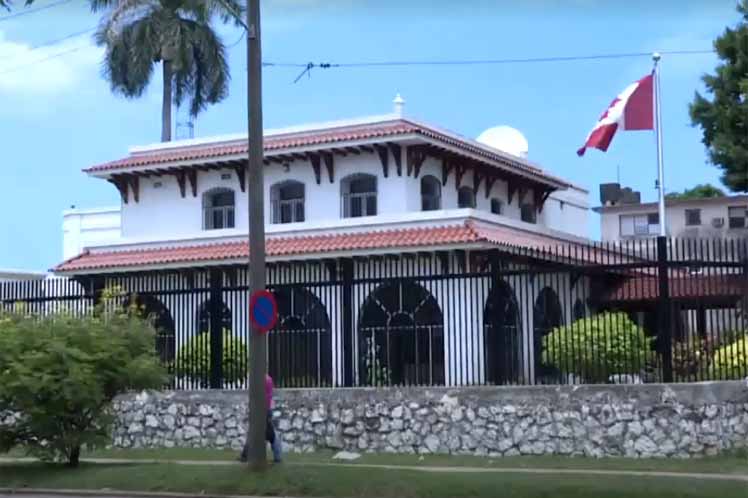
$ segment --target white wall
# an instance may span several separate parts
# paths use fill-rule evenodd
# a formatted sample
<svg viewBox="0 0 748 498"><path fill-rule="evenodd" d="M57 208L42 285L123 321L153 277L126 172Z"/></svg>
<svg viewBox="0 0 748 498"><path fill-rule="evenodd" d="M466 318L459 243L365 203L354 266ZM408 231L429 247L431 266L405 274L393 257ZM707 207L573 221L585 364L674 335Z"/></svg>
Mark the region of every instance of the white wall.
<svg viewBox="0 0 748 498"><path fill-rule="evenodd" d="M728 198L718 201L714 200L666 206L667 236L685 238L702 238L709 239L729 237L741 238L748 236L748 229L729 229L728 206L748 205L748 201ZM628 239L620 236L620 216L634 214L658 213L657 205L633 205L606 209L601 215L601 235L603 241L619 241ZM701 209L701 226L686 226L685 211L689 209ZM720 228L712 227L713 218L720 218L724 220L724 225Z"/></svg>
<svg viewBox="0 0 748 498"><path fill-rule="evenodd" d="M582 237L589 237L590 227L588 192L575 188L571 188L567 190L554 192L550 195L545 204L543 210L538 217L539 224Z"/></svg>
<svg viewBox="0 0 748 498"><path fill-rule="evenodd" d="M120 223L120 208L111 208L91 209L87 210L79 209L68 210L63 212L63 259L66 260L79 254L86 247L93 245L100 245L104 243L115 242L121 238Z"/></svg>
<svg viewBox="0 0 748 498"><path fill-rule="evenodd" d="M197 195L193 197L190 186L186 185L186 195L182 199L176 179L172 176L164 176L141 181L140 201L136 203L132 200L123 206L122 236L128 238L176 238L202 231L202 202L204 193L216 187L232 188L236 194L235 228L246 230L248 226L247 209L248 198L246 192L241 192L236 174L232 169L218 171L198 172ZM317 185L312 167L308 162L296 161L290 163L287 173L279 163L265 167L265 220L268 225L271 219L270 200L270 187L276 183L288 180L296 180L305 184L305 220L312 223L341 217L340 182L345 176L356 173L367 173L377 176L378 186L378 210L380 214L400 213L407 210L406 182L411 179L396 176L392 164L389 178L383 178L380 161L373 153L360 156L335 157L334 183L330 183L326 168L322 165L321 183ZM162 188L154 188L154 182L161 182ZM221 179L226 174L230 175L230 179Z"/></svg>
<svg viewBox="0 0 748 498"><path fill-rule="evenodd" d="M265 219L267 224L271 221L270 188L275 183L292 179L305 183L305 214L306 224L341 219L340 181L349 174L366 173L376 175L378 183L378 213L382 215L421 211L420 182L423 175L432 175L441 181L441 162L429 157L423 165L419 178L405 177L406 163L403 151L403 176L397 176L394 160L390 157L389 176L384 178L378 154L335 156L334 182L330 183L326 168L322 165L321 183L317 185L311 165L305 161L289 162L289 171L284 171L283 165L275 164L265 167ZM240 191L235 171L228 169L220 171L198 172L197 196L193 197L190 186L186 185L186 196L182 198L175 178L169 175L140 180L140 201L122 205L122 236L129 239L153 239L186 238L202 231L202 200L205 192L216 187L234 188L236 196L236 230L247 230L247 194ZM587 235L587 207L586 191L570 190L553 196L567 201L562 210L557 200L550 199L538 221L539 225L583 236ZM502 217L520 220L520 199L515 195L511 206L507 202L507 186L505 182L495 181L489 197L485 197L485 183L482 183L476 199L478 211L490 212L490 199L495 196L502 200L504 207ZM457 192L454 172L451 172L446 186L442 186L442 209L457 209ZM472 172L466 172L460 185L473 186ZM229 174L229 179L221 179L222 174ZM160 188L153 188L156 182L162 183ZM532 199L532 192L528 192L526 200Z"/></svg>

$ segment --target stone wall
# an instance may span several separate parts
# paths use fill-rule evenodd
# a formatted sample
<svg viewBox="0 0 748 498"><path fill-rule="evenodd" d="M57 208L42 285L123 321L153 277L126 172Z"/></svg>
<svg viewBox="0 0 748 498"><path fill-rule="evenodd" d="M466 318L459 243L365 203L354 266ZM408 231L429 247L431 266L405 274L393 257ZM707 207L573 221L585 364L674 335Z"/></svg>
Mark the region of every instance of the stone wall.
<svg viewBox="0 0 748 498"><path fill-rule="evenodd" d="M275 425L287 451L307 452L321 449L348 450L363 452L442 453L500 456L555 454L567 455L652 457L712 455L727 449L748 446L748 386L745 381L673 385L621 385L587 386L298 390L276 390ZM199 391L195 392L144 393L122 396L115 404L118 418L113 435L116 447L184 447L239 448L243 443L247 419L246 391Z"/></svg>

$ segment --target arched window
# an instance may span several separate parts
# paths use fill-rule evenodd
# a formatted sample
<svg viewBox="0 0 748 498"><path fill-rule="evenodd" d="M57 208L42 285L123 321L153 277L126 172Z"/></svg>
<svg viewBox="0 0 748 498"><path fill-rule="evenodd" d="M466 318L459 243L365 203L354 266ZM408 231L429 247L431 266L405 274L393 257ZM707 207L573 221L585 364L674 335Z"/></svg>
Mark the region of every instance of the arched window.
<svg viewBox="0 0 748 498"><path fill-rule="evenodd" d="M283 387L332 387L332 329L326 309L320 300L308 290L300 287L280 286L273 291L278 303L278 326L268 334L269 372L278 386Z"/></svg>
<svg viewBox="0 0 748 498"><path fill-rule="evenodd" d="M458 208L476 208L476 202L475 193L472 188L468 187L461 187L458 191Z"/></svg>
<svg viewBox="0 0 748 498"><path fill-rule="evenodd" d="M204 229L206 230L234 228L235 224L235 218L234 214L235 204L235 196L233 190L222 188L217 188L206 192L203 197Z"/></svg>
<svg viewBox="0 0 748 498"><path fill-rule="evenodd" d="M421 179L421 189L422 211L441 210L441 185L438 179L428 174Z"/></svg>
<svg viewBox="0 0 748 498"><path fill-rule="evenodd" d="M551 332L556 327L562 325L563 321L563 314L561 305L558 297L555 291L549 287L545 287L539 294L535 302L533 313L533 331L534 353L535 377L537 383L556 383L561 381L558 373L551 367L542 362L543 342L543 338Z"/></svg>
<svg viewBox="0 0 748 498"><path fill-rule="evenodd" d="M211 301L207 300L201 304L197 314L198 333L210 332L211 314ZM221 302L219 304L220 308L221 330L231 331L233 324L232 312L225 303Z"/></svg>
<svg viewBox="0 0 748 498"><path fill-rule="evenodd" d="M156 331L155 347L157 355L162 363L166 365L171 369L173 367L172 363L175 357L176 342L175 337L175 323L169 311L166 307L158 298L148 295L130 295L123 302L125 309L135 305L140 315L151 320Z"/></svg>
<svg viewBox="0 0 748 498"><path fill-rule="evenodd" d="M371 293L363 304L359 326L359 376L361 385L443 385L445 380L444 365L444 348L443 315L434 297L420 285L405 281L395 281L381 286Z"/></svg>
<svg viewBox="0 0 748 498"><path fill-rule="evenodd" d="M377 180L376 176L367 174L355 174L344 178L341 182L342 217L346 218L368 216L373 216L377 214Z"/></svg>
<svg viewBox="0 0 748 498"><path fill-rule="evenodd" d="M486 303L484 313L484 352L486 379L487 383L500 384L515 384L519 382L520 376L520 359L522 355L520 328L520 317L519 308L512 288L505 281L500 281L490 290Z"/></svg>
<svg viewBox="0 0 748 498"><path fill-rule="evenodd" d="M303 183L290 180L273 185L270 190L271 202L271 219L273 224L301 222L305 221L305 187Z"/></svg>

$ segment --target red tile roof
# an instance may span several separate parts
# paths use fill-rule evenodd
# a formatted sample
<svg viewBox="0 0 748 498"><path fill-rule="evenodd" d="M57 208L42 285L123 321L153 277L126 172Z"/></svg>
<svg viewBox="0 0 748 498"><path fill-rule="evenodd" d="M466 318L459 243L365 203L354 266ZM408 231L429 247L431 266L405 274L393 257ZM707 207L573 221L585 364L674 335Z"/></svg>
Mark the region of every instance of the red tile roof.
<svg viewBox="0 0 748 498"><path fill-rule="evenodd" d="M264 149L266 153L299 147L320 146L333 146L344 142L393 137L411 134L432 138L493 161L504 163L525 172L567 187L568 182L548 174L541 169L526 163L518 161L466 139L461 139L430 127L403 119L361 125L350 125L312 131L298 132L267 136L264 140ZM219 159L247 153L247 140L234 140L225 142L186 146L167 149L157 149L133 153L125 158L93 166L83 171L90 173L113 171L122 169L188 161Z"/></svg>
<svg viewBox="0 0 748 498"><path fill-rule="evenodd" d="M670 297L674 299L697 299L713 297L732 297L736 298L748 292L748 276L737 274L726 274L728 275L686 276L670 277L669 286ZM659 298L659 279L650 277L630 278L624 282L610 294L607 300L612 301L630 301L653 300Z"/></svg>
<svg viewBox="0 0 748 498"><path fill-rule="evenodd" d="M478 226L468 221L463 224L437 227L409 228L362 232L288 237L267 237L266 254L271 257L382 249L400 249L482 243L500 246L538 249L570 243L564 240L507 227L492 227ZM53 271L60 272L74 272L155 265L200 263L235 260L248 257L247 242L224 242L193 245L95 252L87 251L58 265Z"/></svg>

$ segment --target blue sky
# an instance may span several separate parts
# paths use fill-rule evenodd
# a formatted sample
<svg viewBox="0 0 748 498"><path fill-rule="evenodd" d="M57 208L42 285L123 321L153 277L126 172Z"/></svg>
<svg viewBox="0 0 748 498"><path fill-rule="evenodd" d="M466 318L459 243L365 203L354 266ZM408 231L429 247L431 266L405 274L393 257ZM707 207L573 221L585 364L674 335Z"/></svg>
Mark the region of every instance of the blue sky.
<svg viewBox="0 0 748 498"><path fill-rule="evenodd" d="M131 145L157 142L160 136L160 79L156 77L149 92L137 101L112 95L100 72L101 50L93 45L89 36L78 36L58 45L29 52L29 47L94 27L98 19L79 0L70 4L9 20L0 21L0 267L47 269L61 260L61 211L71 206L90 207L118 204L118 193L109 183L85 177L81 168L123 156ZM263 59L278 62L349 62L393 60L492 59L711 48L712 39L738 20L732 0L597 1L593 0L462 1L268 0L263 2ZM316 70L295 85L296 69L269 68L264 71L264 117L267 128L390 112L392 98L399 91L407 101L405 113L473 138L490 126L505 124L518 128L528 137L531 159L550 171L590 189L592 203L598 202L598 183L615 180L618 165L623 183L642 191L644 199L655 200L655 146L652 132L619 133L606 155L592 149L583 159L574 154L599 115L618 92L651 69L650 58L488 66L377 68ZM664 57L662 62L663 124L667 191L679 190L703 182L718 182L718 170L707 163L699 130L690 126L687 109L703 73L713 69L717 58L709 54ZM195 124L198 137L246 130L246 53L243 41L230 49L231 95L200 116ZM226 45L236 42L242 33L233 27L221 27ZM77 51L45 61L36 62L71 48Z"/></svg>

